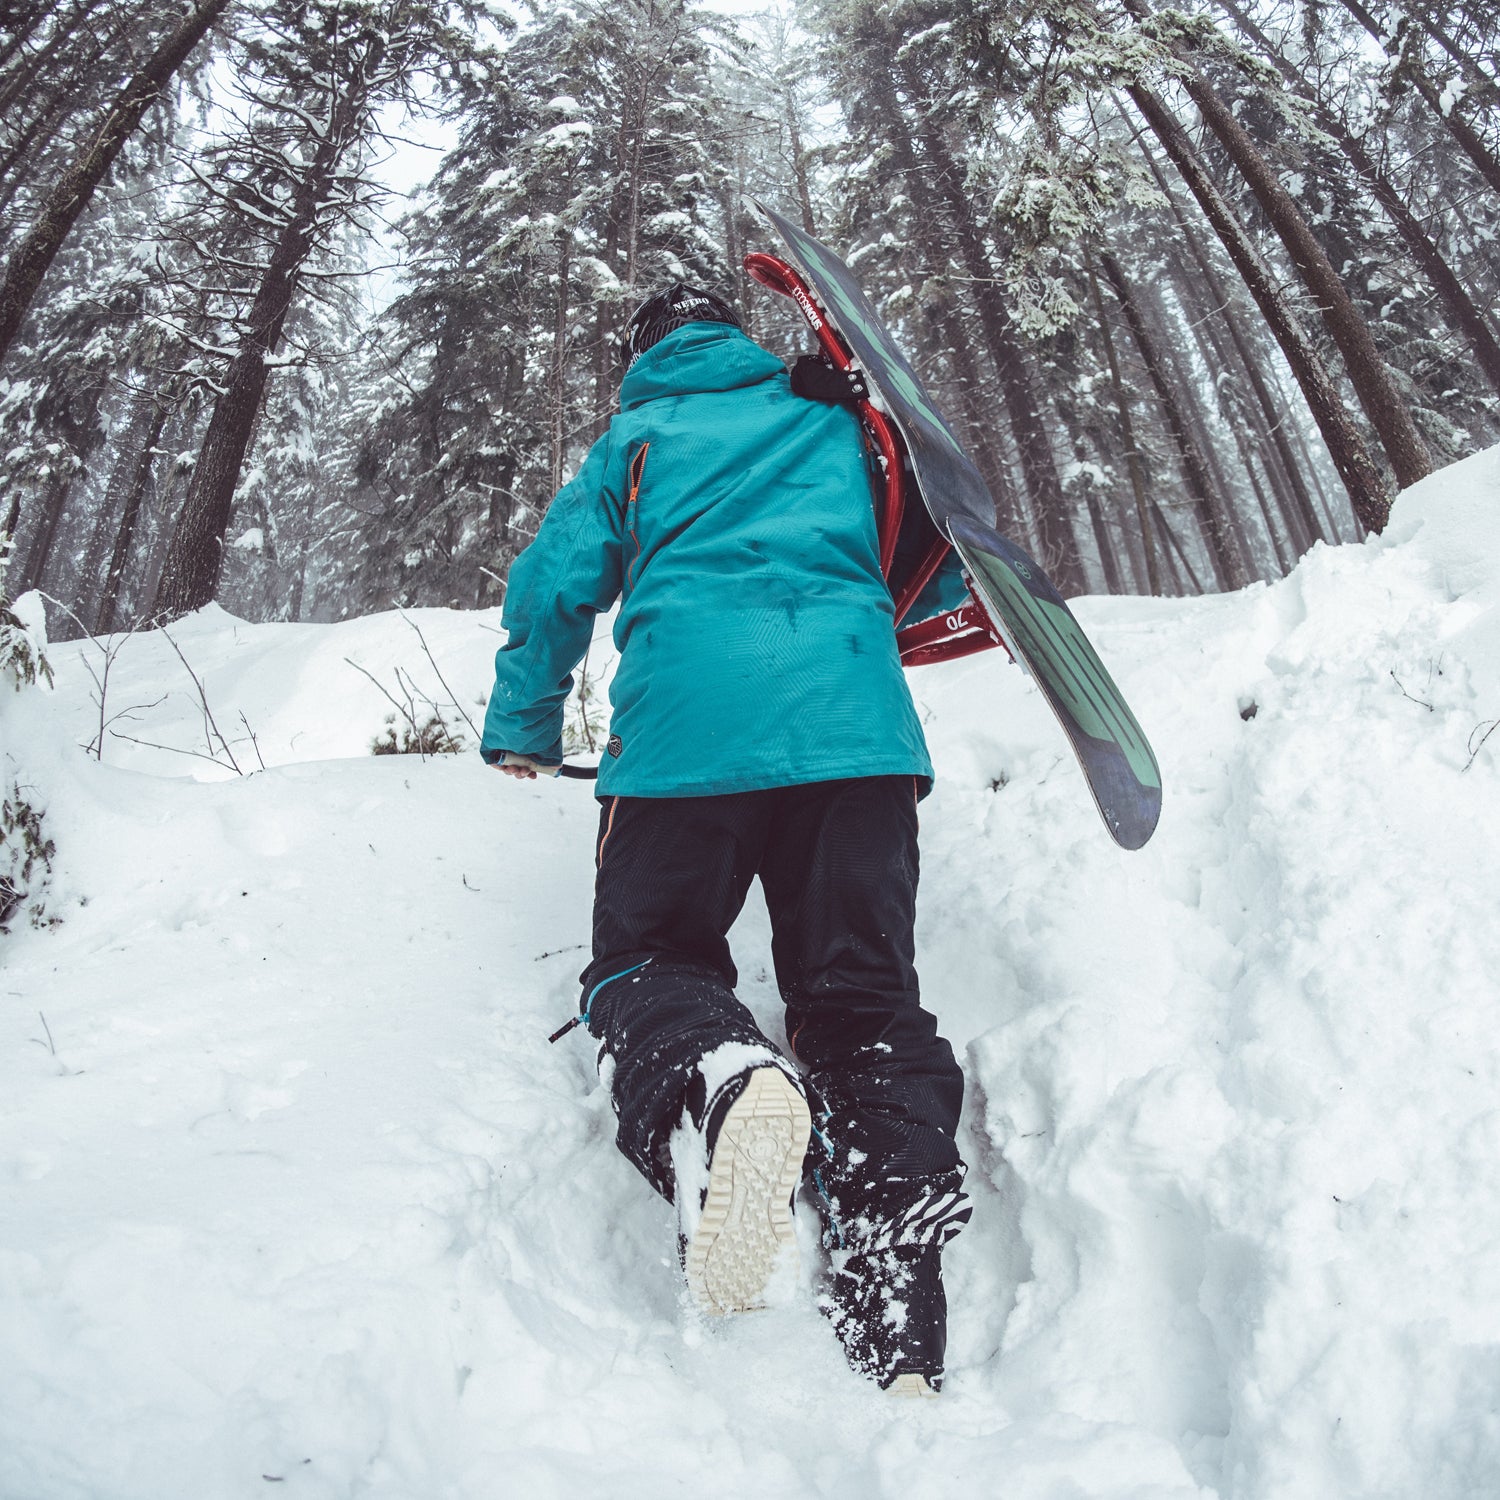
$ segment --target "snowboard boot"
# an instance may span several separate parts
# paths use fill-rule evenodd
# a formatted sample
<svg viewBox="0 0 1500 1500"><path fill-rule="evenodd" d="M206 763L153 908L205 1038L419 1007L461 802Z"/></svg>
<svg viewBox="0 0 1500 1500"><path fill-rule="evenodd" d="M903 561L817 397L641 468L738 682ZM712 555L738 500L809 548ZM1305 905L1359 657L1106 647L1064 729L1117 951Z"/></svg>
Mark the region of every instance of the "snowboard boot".
<svg viewBox="0 0 1500 1500"><path fill-rule="evenodd" d="M819 1300L820 1309L830 1319L853 1369L872 1379L891 1394L934 1398L942 1389L946 1341L946 1303L941 1271L940 1243L893 1246L868 1252L835 1252L828 1283Z"/></svg>
<svg viewBox="0 0 1500 1500"><path fill-rule="evenodd" d="M684 1271L691 1294L703 1309L716 1313L740 1312L765 1305L766 1291L781 1265L796 1266L792 1207L811 1133L810 1109L799 1087L782 1067L769 1063L737 1073L709 1096L701 1074L695 1074L673 1150Z"/></svg>

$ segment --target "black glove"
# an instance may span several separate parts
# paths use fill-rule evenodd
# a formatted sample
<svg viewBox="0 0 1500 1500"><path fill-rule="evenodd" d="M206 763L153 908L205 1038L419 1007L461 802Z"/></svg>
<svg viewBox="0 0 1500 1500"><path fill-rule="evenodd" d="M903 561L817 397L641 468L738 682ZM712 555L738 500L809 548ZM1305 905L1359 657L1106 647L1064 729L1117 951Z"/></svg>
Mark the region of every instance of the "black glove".
<svg viewBox="0 0 1500 1500"><path fill-rule="evenodd" d="M869 395L869 389L861 372L854 370L839 370L826 355L809 355L800 356L790 371L791 387L794 394L808 399L831 403L852 403Z"/></svg>

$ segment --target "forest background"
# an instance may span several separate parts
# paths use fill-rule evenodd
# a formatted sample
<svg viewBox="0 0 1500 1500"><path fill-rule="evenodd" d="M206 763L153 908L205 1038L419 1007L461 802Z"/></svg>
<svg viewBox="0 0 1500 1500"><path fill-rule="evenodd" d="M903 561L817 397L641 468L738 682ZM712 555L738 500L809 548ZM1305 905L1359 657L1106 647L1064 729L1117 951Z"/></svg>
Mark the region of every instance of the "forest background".
<svg viewBox="0 0 1500 1500"><path fill-rule="evenodd" d="M500 603L507 568L616 404L619 332L634 302L673 276L712 286L736 304L750 333L788 356L804 346L790 315L738 271L745 250L770 247L741 198L760 196L845 253L988 478L1001 526L1041 556L1065 592L1201 593L1282 575L1308 547L1380 531L1395 493L1437 467L1499 440L1500 11L1476 0L1196 0L1172 10L1148 0L808 0L791 11L746 15L662 0L16 0L0 12L0 549L11 549L3 593L46 592L53 637L142 627L217 601L248 619L330 620L400 605Z"/></svg>

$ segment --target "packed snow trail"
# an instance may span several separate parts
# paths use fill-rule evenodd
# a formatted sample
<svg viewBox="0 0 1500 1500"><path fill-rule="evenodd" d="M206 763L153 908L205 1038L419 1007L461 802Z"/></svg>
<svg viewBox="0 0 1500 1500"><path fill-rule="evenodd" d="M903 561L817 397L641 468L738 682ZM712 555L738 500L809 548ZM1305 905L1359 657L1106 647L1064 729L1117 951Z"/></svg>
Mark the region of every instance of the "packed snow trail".
<svg viewBox="0 0 1500 1500"><path fill-rule="evenodd" d="M58 691L6 696L3 753L48 800L61 927L8 938L0 1010L0 1500L322 1497L659 1496L915 1497L1002 1493L1010 1500L1473 1496L1500 1493L1500 1063L1495 1035L1500 736L1478 743L1500 711L1500 453L1439 473L1403 498L1386 539L1315 552L1283 583L1201 600L1089 599L1076 608L1157 745L1167 789L1163 826L1141 854L1112 849L1037 692L992 655L912 675L941 781L924 808L919 959L925 993L966 1062L973 1223L946 1255L952 1323L948 1388L938 1402L897 1404L849 1373L806 1283L785 1307L717 1324L683 1306L670 1214L619 1156L586 1036L544 1040L575 1008L588 928L596 807L584 786L509 782L468 757L367 757L389 706L349 657L395 692L394 665L445 698L410 624L394 614L329 626L246 626L211 608L173 630L239 760L271 767L241 778L179 752L209 748L195 689L160 636L127 641L110 676L110 710L145 704L115 728L173 752L107 736L102 766L75 749L99 724L77 647L54 648ZM485 691L497 617L424 610L412 617L470 714ZM745 997L769 1029L778 1015L764 910L755 895L733 937ZM800 1210L806 1262L816 1258L810 1212Z"/></svg>

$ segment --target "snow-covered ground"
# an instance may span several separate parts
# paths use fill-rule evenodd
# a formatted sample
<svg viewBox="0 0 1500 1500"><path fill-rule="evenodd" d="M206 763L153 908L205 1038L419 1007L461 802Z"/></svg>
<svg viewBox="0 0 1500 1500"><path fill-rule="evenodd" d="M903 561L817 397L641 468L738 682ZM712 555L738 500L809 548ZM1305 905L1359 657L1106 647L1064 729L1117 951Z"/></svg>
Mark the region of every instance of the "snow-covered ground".
<svg viewBox="0 0 1500 1500"><path fill-rule="evenodd" d="M926 996L965 1059L975 1222L950 1250L951 1377L939 1402L894 1402L850 1374L805 1285L788 1305L718 1325L682 1306L669 1213L616 1152L586 1038L545 1039L574 1010L587 937L595 806L585 786L509 782L468 757L368 756L390 706L349 658L398 695L394 667L446 702L412 622L392 614L331 626L247 626L211 609L172 632L246 776L212 764L196 689L162 636L129 639L113 663L105 712L138 707L106 733L102 765L75 749L99 728L83 647L54 648L59 685L0 703L4 755L48 799L60 927L12 935L0 976L0 1496L5 1500L238 1500L242 1497L919 1497L1455 1500L1500 1494L1500 1079L1494 994L1500 967L1500 733L1479 744L1500 715L1500 449L1408 491L1384 540L1314 553L1282 584L1194 601L1088 599L1076 607L1157 744L1167 791L1161 831L1140 854L1114 850L1032 685L992 654L913 675L941 780L923 811L924 886L919 955ZM413 617L452 691L477 719L498 619L428 610ZM747 1000L775 1027L767 923L757 895L734 935Z"/></svg>

